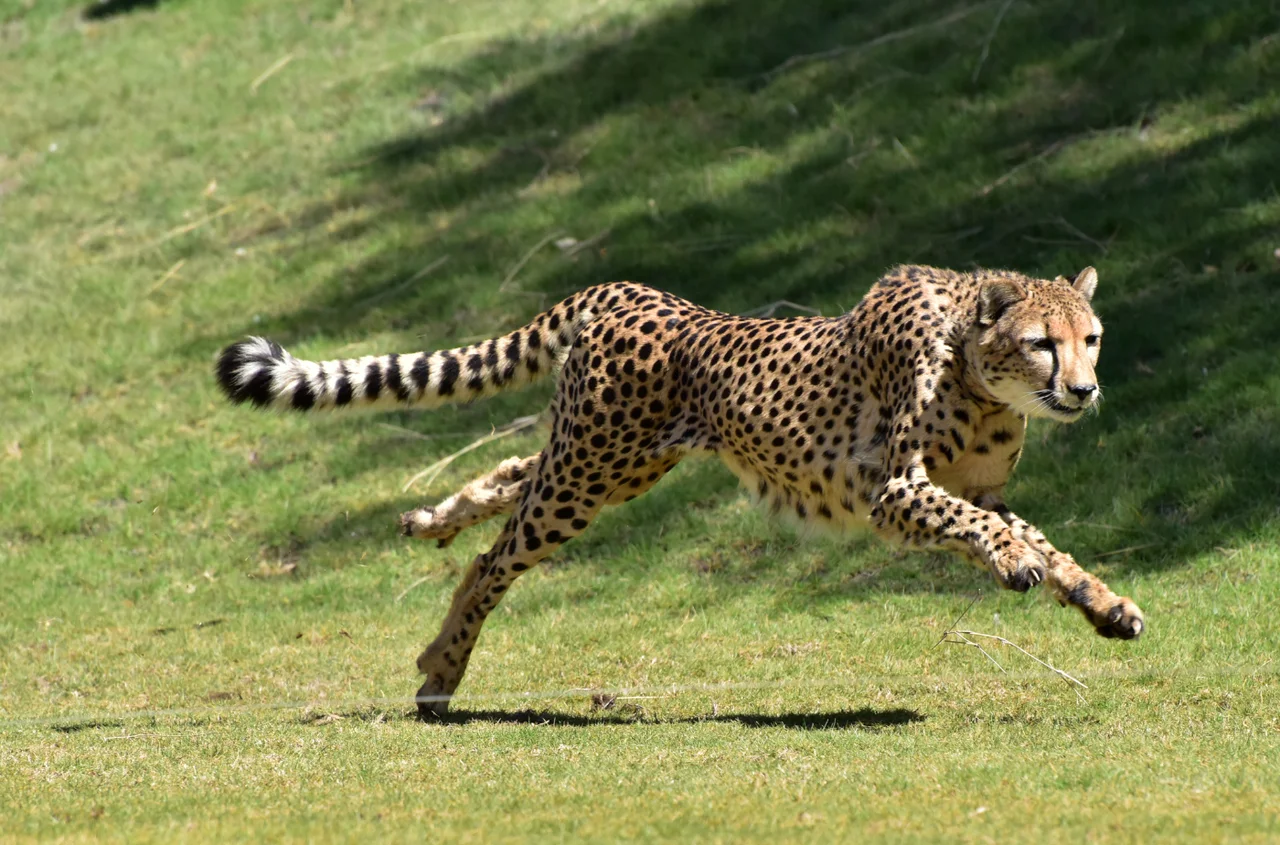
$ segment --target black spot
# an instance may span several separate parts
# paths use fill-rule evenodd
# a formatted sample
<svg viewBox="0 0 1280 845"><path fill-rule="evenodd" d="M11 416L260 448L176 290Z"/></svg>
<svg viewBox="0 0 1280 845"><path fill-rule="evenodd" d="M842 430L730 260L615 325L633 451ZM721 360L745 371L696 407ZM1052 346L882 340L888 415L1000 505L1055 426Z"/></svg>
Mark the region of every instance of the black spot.
<svg viewBox="0 0 1280 845"><path fill-rule="evenodd" d="M1009 442L1013 439L1014 435L1006 429L1000 429L992 434L992 440L997 443L1002 444Z"/></svg>

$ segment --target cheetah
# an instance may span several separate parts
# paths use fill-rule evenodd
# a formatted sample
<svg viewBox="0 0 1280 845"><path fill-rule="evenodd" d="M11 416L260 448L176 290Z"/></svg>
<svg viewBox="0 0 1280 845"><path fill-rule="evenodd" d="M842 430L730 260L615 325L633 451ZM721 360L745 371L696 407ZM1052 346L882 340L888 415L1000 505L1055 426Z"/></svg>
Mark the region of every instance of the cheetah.
<svg viewBox="0 0 1280 845"><path fill-rule="evenodd" d="M1021 454L1029 417L1072 423L1096 407L1101 394L1094 374L1103 330L1090 305L1098 280L1093 267L1052 281L1000 270L957 271L904 265L886 273L852 311L840 317L752 318L716 312L639 283L619 282L587 287L503 337L450 350L317 362L296 359L274 342L254 337L227 347L217 360L216 377L232 402L303 411L354 406L405 408L467 402L559 372L548 444L534 455L510 459L439 504L402 514L403 533L447 545L461 530L500 514L509 514L495 544L471 563L455 593L439 634L416 661L426 678L416 698L422 716L446 714L484 622L516 578L582 532L605 505L617 505L643 494L686 455L712 452L772 509L835 528L861 524L906 547L949 549L991 573L1002 587L1021 592L1045 581L1060 604L1075 606L1103 637L1136 639L1144 630L1144 617L1134 601L1116 594L1006 506L1003 492Z"/></svg>

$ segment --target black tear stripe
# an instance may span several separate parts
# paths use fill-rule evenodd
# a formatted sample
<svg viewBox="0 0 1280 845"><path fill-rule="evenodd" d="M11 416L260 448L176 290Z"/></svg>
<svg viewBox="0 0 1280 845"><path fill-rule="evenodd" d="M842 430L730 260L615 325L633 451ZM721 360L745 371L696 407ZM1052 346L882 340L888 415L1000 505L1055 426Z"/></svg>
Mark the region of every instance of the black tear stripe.
<svg viewBox="0 0 1280 845"><path fill-rule="evenodd" d="M410 393L403 382L399 364L399 354L393 353L388 356L388 363L386 369L386 384L395 394L398 400L406 403L410 397Z"/></svg>
<svg viewBox="0 0 1280 845"><path fill-rule="evenodd" d="M427 354L419 354L409 372L409 376L420 395L427 390L429 383L429 360Z"/></svg>
<svg viewBox="0 0 1280 845"><path fill-rule="evenodd" d="M378 399L382 389L382 374L378 363L375 361L370 363L367 369L364 390L364 395L367 401L373 402Z"/></svg>
<svg viewBox="0 0 1280 845"><path fill-rule="evenodd" d="M452 354L444 353L441 365L441 375L438 390L439 395L444 396L451 395L454 391L454 386L458 379L460 372L460 368L457 360Z"/></svg>

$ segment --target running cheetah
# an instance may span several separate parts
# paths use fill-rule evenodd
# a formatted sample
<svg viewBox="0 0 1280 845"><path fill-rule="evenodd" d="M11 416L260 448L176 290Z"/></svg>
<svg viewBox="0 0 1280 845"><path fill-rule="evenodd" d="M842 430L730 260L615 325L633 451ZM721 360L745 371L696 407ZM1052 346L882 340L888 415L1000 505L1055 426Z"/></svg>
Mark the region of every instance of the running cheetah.
<svg viewBox="0 0 1280 845"><path fill-rule="evenodd" d="M403 533L447 544L461 530L499 514L510 514L493 548L475 558L457 589L440 633L416 661L427 678L416 699L422 715L446 713L484 621L516 578L584 530L605 505L618 505L644 493L688 453L713 452L772 508L833 527L868 522L880 534L907 547L952 549L991 573L1003 587L1021 592L1046 580L1060 604L1076 606L1102 636L1132 639L1143 633L1143 614L1129 598L1118 596L1005 506L1002 493L1022 451L1029 416L1074 423L1097 405L1100 395L1094 372L1103 330L1090 305L1098 275L1089 267L1072 279L1043 280L1005 271L959 272L907 265L888 272L852 312L837 318L760 319L717 313L644 285L623 282L599 285L574 294L517 331L482 343L443 351L320 362L298 360L273 342L254 337L223 350L216 375L232 402L303 411L347 406L434 407L514 389L560 369L548 445L535 455L508 460L440 504L403 514Z"/></svg>

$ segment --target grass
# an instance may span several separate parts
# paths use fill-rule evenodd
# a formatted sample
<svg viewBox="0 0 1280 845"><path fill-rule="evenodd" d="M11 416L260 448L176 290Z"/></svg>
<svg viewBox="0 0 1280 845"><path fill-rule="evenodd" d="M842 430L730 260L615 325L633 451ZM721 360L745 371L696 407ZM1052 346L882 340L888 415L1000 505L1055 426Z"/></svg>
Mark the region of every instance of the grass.
<svg viewBox="0 0 1280 845"><path fill-rule="evenodd" d="M1280 591L1279 169L1280 23L1266 1L987 3L736 0L361 2L122 0L88 10L62 0L0 0L0 816L5 840L496 839L1270 841L1280 834L1276 599ZM852 305L887 265L907 261L1061 274L1096 264L1107 337L1100 374L1109 396L1102 416L1068 429L1037 426L1011 494L1012 505L1144 608L1151 629L1137 644L1103 641L1041 594L999 594L980 574L949 558L901 554L866 537L806 537L766 519L715 463L688 461L645 498L610 513L512 592L484 632L452 723L426 726L408 718L415 655L434 633L460 569L495 530L475 529L443 553L394 536L395 515L538 443L524 434L462 457L429 490L399 491L415 471L546 400L546 389L428 415L271 417L224 406L210 376L214 351L248 332L268 334L309 356L448 346L517 325L565 293L602 279L637 278L723 310L746 310L783 298L835 313ZM982 588L965 624L1007 637L1089 684L1081 705L1063 682L1016 654L996 653L1006 675L973 650L933 644ZM644 688L607 710L592 706L592 689ZM571 256L542 241L555 232L598 243Z"/></svg>

